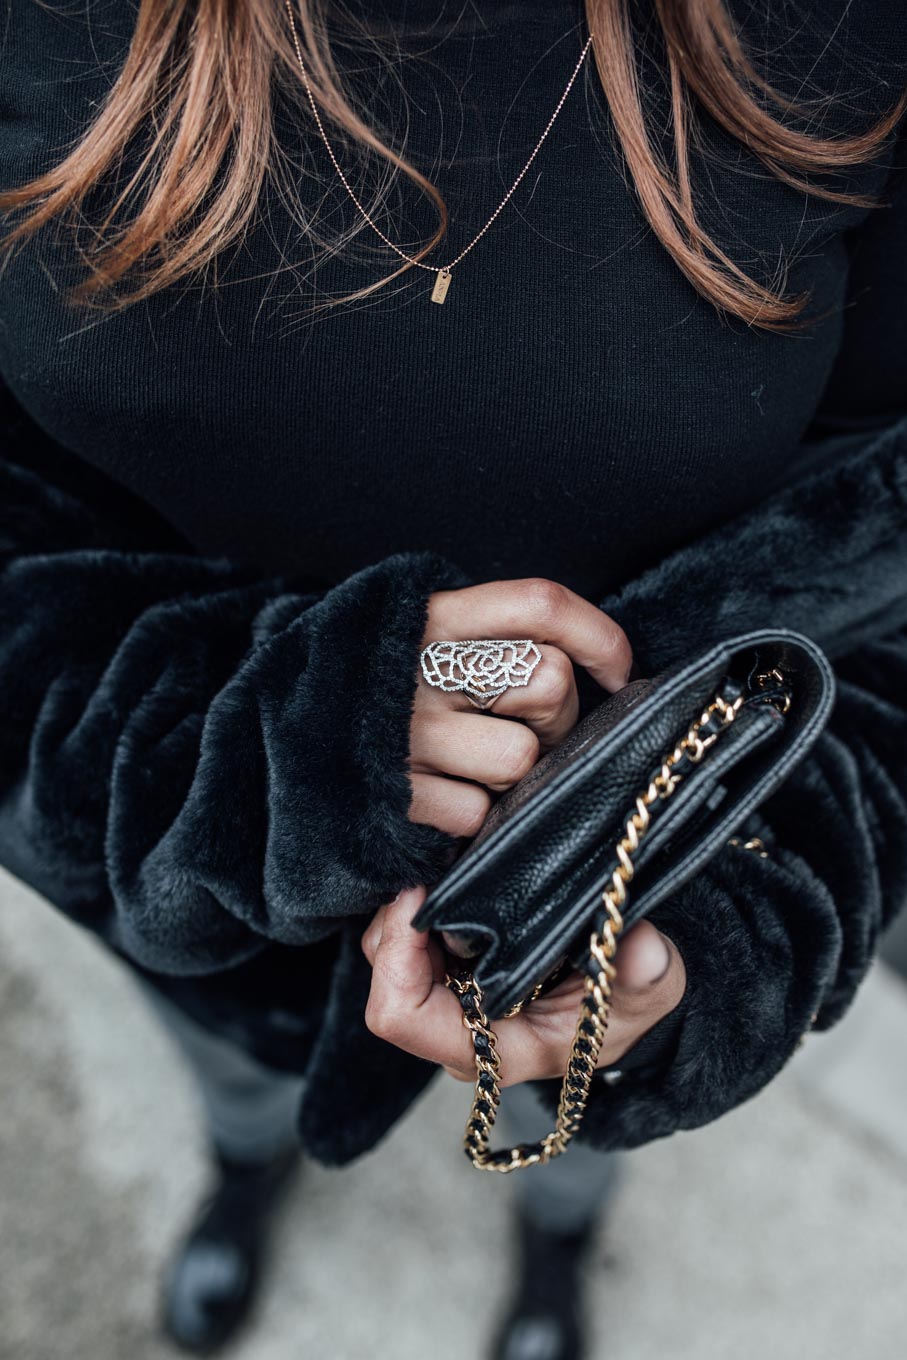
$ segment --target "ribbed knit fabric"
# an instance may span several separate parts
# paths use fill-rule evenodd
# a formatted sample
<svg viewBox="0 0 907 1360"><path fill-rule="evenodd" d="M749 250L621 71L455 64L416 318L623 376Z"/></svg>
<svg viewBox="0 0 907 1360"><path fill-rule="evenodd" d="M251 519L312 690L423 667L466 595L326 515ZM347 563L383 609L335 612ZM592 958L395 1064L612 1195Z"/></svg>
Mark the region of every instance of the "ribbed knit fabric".
<svg viewBox="0 0 907 1360"><path fill-rule="evenodd" d="M695 293L648 228L622 176L591 56L532 168L503 214L458 269L443 308L428 302L434 276L414 269L370 298L312 320L307 310L314 294L341 296L392 272L396 259L366 228L349 249L310 268L317 251L293 227L276 193L266 203L267 221L206 280L108 318L68 309L58 286L72 275L67 238L46 237L13 261L0 278L0 371L19 401L58 441L152 503L200 551L223 553L266 571L301 571L325 586L397 551L431 548L483 579L541 573L598 599L675 548L758 500L797 468L807 427L876 419L894 407L900 375L890 357L907 351L904 308L886 317L884 289L847 313L848 253L860 236L885 230L867 211L801 198L705 121L706 152L694 159L694 187L705 221L736 260L765 279L788 257L791 291L809 290L816 322L799 336L778 337L723 318ZM452 212L449 233L430 259L443 264L473 238L523 166L563 90L587 34L581 0L466 3L461 0L349 0L330 8L345 70L371 118L441 190ZM123 57L136 7L125 0L94 0L66 11L12 0L0 67L0 184L17 184L48 163L90 118ZM768 72L790 93L837 96L824 116L827 129L864 125L890 105L907 75L907 30L899 0L830 0L789 30L786 10L756 16L747 3L732 6ZM288 149L303 154L297 192L329 236L358 220L303 109L281 123ZM436 217L415 186L402 179L381 222L390 236L411 250L430 237ZM639 29L651 49L645 92L658 127L669 117L643 3ZM890 147L876 165L853 175L853 186L881 191L893 161ZM389 75L354 24L383 32L396 64ZM361 158L335 131L335 146L359 186ZM284 252L300 271L275 273ZM889 251L887 279L907 250Z"/></svg>

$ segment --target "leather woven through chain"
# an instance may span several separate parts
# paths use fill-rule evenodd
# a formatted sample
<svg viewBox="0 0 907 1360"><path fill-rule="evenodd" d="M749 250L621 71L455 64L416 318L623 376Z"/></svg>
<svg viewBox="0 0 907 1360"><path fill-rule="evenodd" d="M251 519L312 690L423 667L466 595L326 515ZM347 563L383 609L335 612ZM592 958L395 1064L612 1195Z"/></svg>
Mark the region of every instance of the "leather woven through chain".
<svg viewBox="0 0 907 1360"><path fill-rule="evenodd" d="M580 1127L609 1022L615 967L612 962L623 925L622 909L628 898L627 886L635 874L633 858L651 824L651 808L660 800L670 798L683 777L684 765L697 765L722 733L734 720L747 697L743 692L728 700L719 692L665 759L646 789L640 793L615 849L616 864L602 896L606 913L601 928L591 934L582 1001L562 1087L554 1129L539 1141L493 1151L488 1147L501 1101L501 1064L495 1034L484 1011L482 991L471 974L447 975L445 981L462 1005L464 1024L472 1036L477 1076L473 1104L464 1135L464 1149L476 1170L505 1173L547 1163L564 1152Z"/></svg>

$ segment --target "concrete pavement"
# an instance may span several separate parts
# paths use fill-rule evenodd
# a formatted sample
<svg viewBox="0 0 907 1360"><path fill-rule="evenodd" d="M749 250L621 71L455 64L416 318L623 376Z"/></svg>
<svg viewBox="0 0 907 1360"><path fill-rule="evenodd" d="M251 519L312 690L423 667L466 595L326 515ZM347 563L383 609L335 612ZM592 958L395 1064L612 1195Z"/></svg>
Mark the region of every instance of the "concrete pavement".
<svg viewBox="0 0 907 1360"><path fill-rule="evenodd" d="M622 1193L588 1270L596 1337L594 1360L903 1360L907 1328L907 985L880 965L850 1016L831 1036L813 1036L781 1079L763 1096L708 1129L651 1146L630 1157ZM204 1186L205 1165L193 1094L172 1050L125 974L95 943L8 876L0 876L0 1351L1 1360L174 1360L153 1332L158 1271ZM510 1184L474 1174L457 1151L467 1091L448 1081L438 1084L377 1152L341 1174L311 1167L291 1197L280 1224L272 1278L253 1330L229 1353L236 1360L479 1360L508 1279L505 1243Z"/></svg>

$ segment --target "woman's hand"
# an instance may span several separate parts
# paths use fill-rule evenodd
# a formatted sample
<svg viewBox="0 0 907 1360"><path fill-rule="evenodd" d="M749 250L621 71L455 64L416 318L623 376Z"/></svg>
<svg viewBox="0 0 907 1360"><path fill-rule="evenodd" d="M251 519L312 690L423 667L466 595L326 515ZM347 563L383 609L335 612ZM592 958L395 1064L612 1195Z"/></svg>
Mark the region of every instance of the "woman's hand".
<svg viewBox="0 0 907 1360"><path fill-rule="evenodd" d="M475 1079L474 1051L459 1002L444 984L445 959L437 939L413 929L410 923L426 895L423 887L403 892L394 902L380 909L363 936L362 947L374 971L365 1021L372 1033L406 1051L439 1064L460 1080ZM613 986L612 1012L598 1066L614 1064L655 1024L679 1004L686 986L686 972L677 947L645 920L628 930L616 952L617 977ZM502 1065L501 1086L563 1075L573 1039L583 984L578 973L526 1008L519 1016L494 1023Z"/></svg>
<svg viewBox="0 0 907 1360"><path fill-rule="evenodd" d="M491 637L531 637L543 655L527 686L506 690L490 715L477 710L462 693L447 693L420 683L417 690L410 736L412 799L409 816L458 836L475 836L491 807L491 794L512 786L531 770L542 753L561 742L577 722L579 705L573 663L585 667L604 689L612 693L626 685L633 659L630 644L621 627L595 606L556 582L533 578L439 592L431 596L423 646L437 640ZM474 1078L473 1050L458 1001L444 985L445 963L440 943L409 925L425 893L420 889L407 892L379 911L363 937L363 949L374 969L366 1021L373 1033L407 1051L436 1062L461 1079ZM685 985L684 965L676 948L647 923L629 931L618 953L613 1012L599 1065L613 1063L681 999ZM495 1023L504 1063L503 1084L563 1075L575 1028L583 981L577 974L515 1018Z"/></svg>
<svg viewBox="0 0 907 1360"><path fill-rule="evenodd" d="M585 667L604 689L614 693L627 682L633 655L624 631L602 611L567 588L549 580L532 578L497 582L431 595L423 643L470 638L531 638L539 645L542 657L527 686L506 690L490 713L478 711L462 693L447 693L421 682L417 689L410 734L410 774L413 792L409 815L411 821L430 824L455 836L474 836L491 807L491 793L503 791L526 775L544 751L558 744L578 721L578 702L573 663Z"/></svg>

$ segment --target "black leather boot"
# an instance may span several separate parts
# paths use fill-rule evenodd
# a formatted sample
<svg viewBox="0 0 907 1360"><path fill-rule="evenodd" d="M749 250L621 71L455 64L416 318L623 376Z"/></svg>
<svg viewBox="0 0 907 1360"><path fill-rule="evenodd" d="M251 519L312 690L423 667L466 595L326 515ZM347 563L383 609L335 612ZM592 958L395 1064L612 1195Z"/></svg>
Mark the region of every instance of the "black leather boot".
<svg viewBox="0 0 907 1360"><path fill-rule="evenodd" d="M492 1347L492 1360L582 1360L585 1350L582 1302L582 1264L594 1232L594 1223L577 1232L565 1234L543 1229L522 1218L518 1218L518 1281L514 1301Z"/></svg>
<svg viewBox="0 0 907 1360"><path fill-rule="evenodd" d="M260 1275L268 1226L273 1209L299 1163L300 1155L296 1149L267 1164L236 1163L217 1153L218 1184L201 1207L197 1221L171 1262L164 1285L163 1328L168 1337L183 1349L199 1354L210 1354L234 1335L250 1310Z"/></svg>

